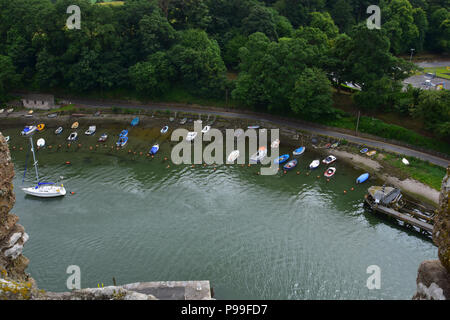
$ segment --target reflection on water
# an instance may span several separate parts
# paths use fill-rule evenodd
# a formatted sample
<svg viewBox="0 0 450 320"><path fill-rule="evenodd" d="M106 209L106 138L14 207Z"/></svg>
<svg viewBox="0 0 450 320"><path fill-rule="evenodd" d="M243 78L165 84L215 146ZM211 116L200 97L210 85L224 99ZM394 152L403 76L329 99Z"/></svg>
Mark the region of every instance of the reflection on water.
<svg viewBox="0 0 450 320"><path fill-rule="evenodd" d="M38 155L40 172L45 180L63 176L68 195L61 199L36 199L25 196L20 189L27 150L19 151L20 142L11 142L17 148L12 153L16 168L15 187L17 201L13 211L18 215L31 237L23 252L31 261L28 270L41 288L52 291L65 291L67 265L78 265L82 270L82 287L96 287L98 283L111 284L113 276L120 284L141 281L178 280L211 280L217 299L410 299L414 292L417 268L422 260L436 258L437 250L430 242L407 232L364 211L363 196L369 184L356 186L354 181L362 172L337 162L337 174L328 183L323 176L323 167L306 176L306 167L317 155L308 150L299 160L298 170L273 176L258 176L259 167L219 165L214 172L213 166L174 165L163 159L170 156L171 143L158 140L158 128L150 138L141 131L130 131L130 149L137 151L136 155L110 149L110 145L89 151L89 145L95 146L96 137L80 137L81 150L66 147L40 150ZM366 289L367 267L374 264L381 267L382 285L380 290ZM155 140L161 144L161 151L154 159L144 156ZM48 145L65 144L62 138L47 134ZM281 153L291 153L290 148L283 147ZM27 172L27 179L33 179L32 172ZM355 186L355 191L342 192Z"/></svg>

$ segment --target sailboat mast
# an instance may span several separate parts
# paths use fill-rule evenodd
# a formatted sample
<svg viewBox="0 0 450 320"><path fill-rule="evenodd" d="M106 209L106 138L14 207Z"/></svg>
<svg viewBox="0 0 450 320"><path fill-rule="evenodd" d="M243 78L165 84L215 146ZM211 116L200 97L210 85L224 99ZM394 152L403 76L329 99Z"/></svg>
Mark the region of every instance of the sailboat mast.
<svg viewBox="0 0 450 320"><path fill-rule="evenodd" d="M35 154L33 141L32 138L32 134L30 137L31 150L33 155L33 157L35 170L36 174L36 179L38 184L39 182L39 178L38 173L37 162Z"/></svg>

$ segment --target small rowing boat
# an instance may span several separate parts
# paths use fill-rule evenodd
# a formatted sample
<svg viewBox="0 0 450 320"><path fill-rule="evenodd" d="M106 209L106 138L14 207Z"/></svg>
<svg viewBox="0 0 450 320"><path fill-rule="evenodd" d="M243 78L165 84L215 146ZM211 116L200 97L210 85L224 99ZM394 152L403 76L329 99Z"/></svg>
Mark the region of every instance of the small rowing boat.
<svg viewBox="0 0 450 320"><path fill-rule="evenodd" d="M39 138L41 139L38 139L36 144L37 146L37 147L41 148L45 146L45 140L43 138Z"/></svg>
<svg viewBox="0 0 450 320"><path fill-rule="evenodd" d="M48 114L47 117L50 118L55 118L59 115L56 113L51 113L53 114Z"/></svg>
<svg viewBox="0 0 450 320"><path fill-rule="evenodd" d="M368 152L368 148L364 148L360 150L360 153L364 154Z"/></svg>
<svg viewBox="0 0 450 320"><path fill-rule="evenodd" d="M79 127L79 123L78 122L74 122L71 127L73 129L77 129Z"/></svg>
<svg viewBox="0 0 450 320"><path fill-rule="evenodd" d="M140 120L139 117L134 118L131 122L131 126L134 127L138 125Z"/></svg>
<svg viewBox="0 0 450 320"><path fill-rule="evenodd" d="M85 135L93 135L96 131L96 126L90 126L86 132L85 130Z"/></svg>
<svg viewBox="0 0 450 320"><path fill-rule="evenodd" d="M105 132L104 134L102 134L98 140L98 142L105 142L107 140L108 136Z"/></svg>
<svg viewBox="0 0 450 320"><path fill-rule="evenodd" d="M370 151L365 154L368 156L372 156L376 154L377 152L374 150Z"/></svg>
<svg viewBox="0 0 450 320"><path fill-rule="evenodd" d="M126 137L128 136L128 130L124 130L119 134L119 138Z"/></svg>
<svg viewBox="0 0 450 320"><path fill-rule="evenodd" d="M40 131L44 130L45 126L46 125L42 123L37 125L37 130Z"/></svg>
<svg viewBox="0 0 450 320"><path fill-rule="evenodd" d="M27 126L22 130L21 134L24 136L28 136L32 135L35 131L36 133L37 127L35 126Z"/></svg>
<svg viewBox="0 0 450 320"><path fill-rule="evenodd" d="M186 141L190 142L194 140L196 138L197 134L197 132L193 131L195 132L188 132L187 136L186 137Z"/></svg>
<svg viewBox="0 0 450 320"><path fill-rule="evenodd" d="M235 150L231 152L228 157L227 160L229 163L233 163L239 156L240 154L239 150Z"/></svg>
<svg viewBox="0 0 450 320"><path fill-rule="evenodd" d="M337 142L333 144L329 147L333 148L337 148L339 146L339 142Z"/></svg>
<svg viewBox="0 0 450 320"><path fill-rule="evenodd" d="M161 134L164 134L168 132L169 128L168 126L165 126L160 130Z"/></svg>
<svg viewBox="0 0 450 320"><path fill-rule="evenodd" d="M124 137L119 137L119 139L116 144L117 147L123 147L127 144L128 140L128 137L126 136L122 136Z"/></svg>
<svg viewBox="0 0 450 320"><path fill-rule="evenodd" d="M285 162L289 159L290 156L287 154L285 154L281 156L274 160L274 163L277 164L281 164Z"/></svg>
<svg viewBox="0 0 450 320"><path fill-rule="evenodd" d="M160 147L159 148L159 144L154 144L156 145L153 145L149 152L150 155L154 155L158 152Z"/></svg>
<svg viewBox="0 0 450 320"><path fill-rule="evenodd" d="M402 161L403 164L408 165L409 165L409 161L405 158L403 158Z"/></svg>
<svg viewBox="0 0 450 320"><path fill-rule="evenodd" d="M180 122L181 125L183 125L187 122L187 118L183 118Z"/></svg>
<svg viewBox="0 0 450 320"><path fill-rule="evenodd" d="M239 137L243 134L244 134L244 130L242 129L237 129L236 131L235 129L234 136L234 137L238 138Z"/></svg>
<svg viewBox="0 0 450 320"><path fill-rule="evenodd" d="M368 180L369 178L369 173L365 173L361 175L356 179L356 183L359 184L364 182Z"/></svg>
<svg viewBox="0 0 450 320"><path fill-rule="evenodd" d="M325 158L322 162L327 165L331 164L337 160L337 158L332 155L329 155L329 156Z"/></svg>
<svg viewBox="0 0 450 320"><path fill-rule="evenodd" d="M296 159L294 159L290 161L285 165L283 167L284 170L291 170L297 166L298 162L298 160Z"/></svg>
<svg viewBox="0 0 450 320"><path fill-rule="evenodd" d="M55 134L58 135L62 133L63 129L63 127L59 127L55 130Z"/></svg>
<svg viewBox="0 0 450 320"><path fill-rule="evenodd" d="M271 145L271 148L274 149L278 148L280 144L280 140L278 139L277 139L273 141Z"/></svg>
<svg viewBox="0 0 450 320"><path fill-rule="evenodd" d="M8 143L10 140L10 136L6 136L5 139L6 142Z"/></svg>
<svg viewBox="0 0 450 320"><path fill-rule="evenodd" d="M314 169L318 168L320 164L320 160L315 160L311 162L309 166L309 169L313 170Z"/></svg>
<svg viewBox="0 0 450 320"><path fill-rule="evenodd" d="M261 146L258 150L250 159L252 161L257 163L262 161L267 155L267 148L263 146Z"/></svg>
<svg viewBox="0 0 450 320"><path fill-rule="evenodd" d="M298 148L293 151L293 155L296 156L300 155L304 153L306 149L305 147L300 147Z"/></svg>
<svg viewBox="0 0 450 320"><path fill-rule="evenodd" d="M324 176L330 178L328 177L332 177L335 173L336 171L336 168L332 167L329 168L325 171Z"/></svg>
<svg viewBox="0 0 450 320"><path fill-rule="evenodd" d="M201 132L204 134L208 133L210 131L211 127L212 126L208 126L208 125L204 127Z"/></svg>
<svg viewBox="0 0 450 320"><path fill-rule="evenodd" d="M258 129L261 127L258 125L254 125L252 126L248 126L248 129Z"/></svg>
<svg viewBox="0 0 450 320"><path fill-rule="evenodd" d="M74 132L70 134L67 140L70 141L74 141L76 140L78 135L77 132Z"/></svg>

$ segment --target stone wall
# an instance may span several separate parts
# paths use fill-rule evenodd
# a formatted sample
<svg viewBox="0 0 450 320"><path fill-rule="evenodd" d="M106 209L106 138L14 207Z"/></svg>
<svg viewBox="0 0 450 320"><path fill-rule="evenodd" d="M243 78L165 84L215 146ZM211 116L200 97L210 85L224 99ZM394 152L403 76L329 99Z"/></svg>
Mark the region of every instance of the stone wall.
<svg viewBox="0 0 450 320"><path fill-rule="evenodd" d="M412 299L437 300L450 300L450 208L449 204L450 198L450 165L447 169L447 174L443 179L439 201L439 208L434 219L433 238L434 243L438 246L438 254L439 260L430 260L422 262L419 267L417 279L417 292Z"/></svg>
<svg viewBox="0 0 450 320"><path fill-rule="evenodd" d="M20 224L18 224L18 217L10 212L14 205L15 201L15 196L13 190L14 167L11 161L10 153L4 137L0 133L0 271L3 275L14 279L27 281L32 279L24 272L29 262L27 258L22 255L23 246L28 241L28 235Z"/></svg>

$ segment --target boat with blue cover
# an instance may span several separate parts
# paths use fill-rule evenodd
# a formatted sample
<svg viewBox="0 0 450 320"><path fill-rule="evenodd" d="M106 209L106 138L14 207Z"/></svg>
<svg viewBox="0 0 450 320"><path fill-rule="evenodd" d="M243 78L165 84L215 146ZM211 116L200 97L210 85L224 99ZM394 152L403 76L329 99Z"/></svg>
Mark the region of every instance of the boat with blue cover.
<svg viewBox="0 0 450 320"><path fill-rule="evenodd" d="M119 139L116 144L118 146L116 147L121 147L125 146L128 141L128 137L126 136L122 137L119 137Z"/></svg>
<svg viewBox="0 0 450 320"><path fill-rule="evenodd" d="M368 152L370 150L368 148L364 148L360 150L361 151L359 152L364 154Z"/></svg>
<svg viewBox="0 0 450 320"><path fill-rule="evenodd" d="M276 159L274 161L275 164L281 164L285 162L289 159L289 155L287 154L285 154Z"/></svg>
<svg viewBox="0 0 450 320"><path fill-rule="evenodd" d="M26 127L22 130L21 134L24 136L29 136L33 134L33 133L37 131L37 127L35 126L24 126Z"/></svg>
<svg viewBox="0 0 450 320"><path fill-rule="evenodd" d="M297 165L298 164L298 160L294 159L290 161L285 165L284 165L283 169L286 170L290 170L294 169Z"/></svg>
<svg viewBox="0 0 450 320"><path fill-rule="evenodd" d="M369 173L365 173L361 175L356 179L356 183L359 184L364 182L368 180L369 178Z"/></svg>
<svg viewBox="0 0 450 320"><path fill-rule="evenodd" d="M134 118L131 122L131 126L134 127L138 125L140 120L139 117Z"/></svg>
<svg viewBox="0 0 450 320"><path fill-rule="evenodd" d="M150 155L154 155L158 152L160 147L159 148L159 144L154 144L156 145L153 145L149 152Z"/></svg>
<svg viewBox="0 0 450 320"><path fill-rule="evenodd" d="M119 134L119 138L126 137L128 136L128 130L124 130Z"/></svg>
<svg viewBox="0 0 450 320"><path fill-rule="evenodd" d="M302 146L303 147L300 147L293 151L293 155L295 155L295 156L303 154L305 152L306 148Z"/></svg>

